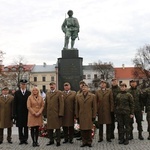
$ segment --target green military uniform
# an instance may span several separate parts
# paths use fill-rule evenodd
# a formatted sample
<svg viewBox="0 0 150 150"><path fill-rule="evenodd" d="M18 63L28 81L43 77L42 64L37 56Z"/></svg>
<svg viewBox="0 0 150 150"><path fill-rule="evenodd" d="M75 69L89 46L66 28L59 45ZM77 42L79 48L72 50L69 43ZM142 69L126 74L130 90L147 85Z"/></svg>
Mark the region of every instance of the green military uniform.
<svg viewBox="0 0 150 150"><path fill-rule="evenodd" d="M120 93L120 87L117 85L114 86L113 85L111 89L113 93L114 107L114 111L115 113L116 105L116 98L118 93ZM111 127L111 136L112 140L114 137L115 123L116 117L115 119L115 115L113 112L111 115L112 122ZM118 132L119 132L119 131L118 130Z"/></svg>
<svg viewBox="0 0 150 150"><path fill-rule="evenodd" d="M129 135L130 129L130 115L133 115L134 113L134 103L133 98L131 94L125 91L122 91L117 95L116 100L116 111L117 119L119 124L120 140L119 144L128 144ZM123 137L126 136L126 138Z"/></svg>
<svg viewBox="0 0 150 150"><path fill-rule="evenodd" d="M150 87L146 89L144 93L146 94L144 94L145 96L146 102L145 105L146 109L145 112L147 113L146 120L147 118L148 127L147 131L149 132L148 140L150 140Z"/></svg>
<svg viewBox="0 0 150 150"><path fill-rule="evenodd" d="M131 95L132 93L132 95L134 99L134 106L135 104L134 110L134 114L136 119L137 125L137 129L139 132L139 139L142 140L143 140L142 133L143 129L142 128L142 111L144 111L144 108L142 100L140 97L140 91L141 90L137 89L137 87L131 87L128 91ZM130 122L131 131L130 132L130 139L133 139L133 122L134 124L133 117Z"/></svg>

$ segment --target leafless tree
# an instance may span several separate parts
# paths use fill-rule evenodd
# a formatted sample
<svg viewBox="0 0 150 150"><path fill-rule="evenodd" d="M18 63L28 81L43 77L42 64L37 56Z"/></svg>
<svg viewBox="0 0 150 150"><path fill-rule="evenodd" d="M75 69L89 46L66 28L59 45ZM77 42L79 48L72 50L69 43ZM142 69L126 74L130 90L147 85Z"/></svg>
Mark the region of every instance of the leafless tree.
<svg viewBox="0 0 150 150"><path fill-rule="evenodd" d="M135 54L135 58L133 59L133 63L135 67L133 73L134 77L137 79L143 79L143 83L145 83L149 85L150 85L150 45L146 45L141 48L137 49L137 53Z"/></svg>
<svg viewBox="0 0 150 150"><path fill-rule="evenodd" d="M13 65L6 66L4 67L3 74L3 81L7 82L6 84L11 88L15 88L13 89L19 88L19 83L20 79L21 79L25 76L26 72L25 67L25 60L23 56L17 56L19 57L15 58L13 63L11 64Z"/></svg>
<svg viewBox="0 0 150 150"><path fill-rule="evenodd" d="M100 59L98 62L94 62L92 65L93 70L97 72L98 74L97 79L96 77L93 81L94 86L97 87L98 87L100 80L105 80L109 82L111 78L112 79L114 76L114 72L113 63L109 62L110 63L105 63L107 62L103 63Z"/></svg>

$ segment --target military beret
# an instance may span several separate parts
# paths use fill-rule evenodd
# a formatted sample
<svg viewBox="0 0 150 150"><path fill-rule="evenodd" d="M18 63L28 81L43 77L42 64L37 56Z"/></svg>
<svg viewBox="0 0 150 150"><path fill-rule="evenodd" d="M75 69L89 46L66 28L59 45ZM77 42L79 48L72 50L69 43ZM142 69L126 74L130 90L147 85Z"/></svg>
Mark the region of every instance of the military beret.
<svg viewBox="0 0 150 150"><path fill-rule="evenodd" d="M83 87L88 87L88 85L87 84L83 84L82 88Z"/></svg>
<svg viewBox="0 0 150 150"><path fill-rule="evenodd" d="M82 80L78 83L80 84L84 84L86 83Z"/></svg>
<svg viewBox="0 0 150 150"><path fill-rule="evenodd" d="M129 81L131 82L135 82L137 81L133 79L131 80Z"/></svg>
<svg viewBox="0 0 150 150"><path fill-rule="evenodd" d="M116 78L112 78L111 82L112 81L118 80Z"/></svg>
<svg viewBox="0 0 150 150"><path fill-rule="evenodd" d="M66 82L65 81L64 86L67 86L71 84L67 82Z"/></svg>
<svg viewBox="0 0 150 150"><path fill-rule="evenodd" d="M29 82L25 79L22 79L21 78L20 83L26 83Z"/></svg>
<svg viewBox="0 0 150 150"><path fill-rule="evenodd" d="M124 86L126 87L128 86L124 83L121 83L120 86Z"/></svg>
<svg viewBox="0 0 150 150"><path fill-rule="evenodd" d="M105 80L101 80L100 83L107 83L107 81Z"/></svg>
<svg viewBox="0 0 150 150"><path fill-rule="evenodd" d="M53 82L50 82L49 86L50 85L53 85L57 83Z"/></svg>
<svg viewBox="0 0 150 150"><path fill-rule="evenodd" d="M1 89L4 90L8 90L10 89L6 86L5 86Z"/></svg>

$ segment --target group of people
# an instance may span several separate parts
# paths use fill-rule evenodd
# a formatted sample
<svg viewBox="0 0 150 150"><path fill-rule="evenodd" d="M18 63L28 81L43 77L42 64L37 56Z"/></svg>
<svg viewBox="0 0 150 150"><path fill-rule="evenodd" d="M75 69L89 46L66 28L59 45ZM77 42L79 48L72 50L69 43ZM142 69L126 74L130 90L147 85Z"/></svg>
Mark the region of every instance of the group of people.
<svg viewBox="0 0 150 150"><path fill-rule="evenodd" d="M72 144L74 136L74 119L76 119L80 126L81 137L82 143L81 147L86 147L84 146L92 147L92 139L91 132L93 127L93 123L97 116L98 120L99 134L99 138L98 142L103 142L103 125L106 124L106 138L107 142L112 142L110 141L116 137L114 133L116 121L117 119L118 136L119 144L123 144L125 145L129 144L129 140L133 140L133 129L134 117L135 117L139 134L139 139L142 140L144 139L142 135L142 114L144 111L144 106L145 106L147 115L148 129L149 134L148 139L150 141L150 88L145 89L147 90L142 91L137 88L137 83L134 79L130 81L130 88L128 89L126 83L121 83L119 87L116 78L112 79L112 84L111 88L107 88L107 83L105 80L101 80L99 89L93 93L89 91L88 85L82 80L79 84L81 89L77 92L71 90L71 86L69 82L64 83L64 90L62 91L56 89L56 83L52 82L50 84L50 89L46 94L44 101L38 88L34 87L31 92L27 90L26 86L27 84L27 80L20 80L20 89L14 93L14 96L10 95L8 87L2 87L2 93L0 97L0 144L4 143L3 142L3 132L4 128L7 128L7 139L8 143L12 144L12 132L13 118L16 122L16 126L18 127L18 133L19 137L20 145L24 144L28 144L28 131L30 127L32 142L33 140L32 146L34 147L39 146L38 140L39 132L39 127L43 125L43 118L47 118L47 129L49 140L46 146L52 145L56 142L56 146L61 146L61 126L64 134L64 139L63 144L68 143ZM53 135L55 130L55 136Z"/></svg>

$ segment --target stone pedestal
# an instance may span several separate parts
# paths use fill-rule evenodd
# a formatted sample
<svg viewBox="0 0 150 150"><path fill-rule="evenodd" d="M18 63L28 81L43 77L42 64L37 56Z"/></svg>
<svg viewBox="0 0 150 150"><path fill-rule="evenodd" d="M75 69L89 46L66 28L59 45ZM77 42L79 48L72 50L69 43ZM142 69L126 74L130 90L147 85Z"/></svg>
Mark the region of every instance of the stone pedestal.
<svg viewBox="0 0 150 150"><path fill-rule="evenodd" d="M78 56L78 51L77 49L73 50L67 49L69 50L62 50L62 58L58 58L58 86L59 90L63 90L63 85L65 82L69 82L71 85L71 89L77 91L79 90L79 83L83 78L83 73L82 64L83 58L79 57Z"/></svg>

